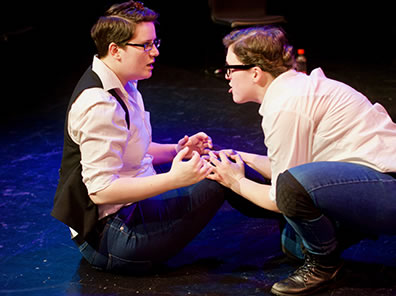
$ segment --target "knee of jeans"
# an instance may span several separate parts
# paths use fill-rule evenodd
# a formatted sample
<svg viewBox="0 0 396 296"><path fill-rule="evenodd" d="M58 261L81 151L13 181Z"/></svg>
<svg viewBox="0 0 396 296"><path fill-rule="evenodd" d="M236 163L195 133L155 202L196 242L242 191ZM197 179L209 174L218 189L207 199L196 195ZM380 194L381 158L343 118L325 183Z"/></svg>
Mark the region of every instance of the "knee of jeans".
<svg viewBox="0 0 396 296"><path fill-rule="evenodd" d="M94 267L98 269L105 269L107 261L108 261L107 257L103 255L98 252L90 245L86 242L84 242L80 247L79 245L79 250L82 255L86 261L92 265Z"/></svg>
<svg viewBox="0 0 396 296"><path fill-rule="evenodd" d="M310 196L305 189L294 177L289 171L285 171L285 172L279 175L277 179L276 188L276 202L279 209L285 216L292 218L299 218L311 220L320 216L321 212L315 205L312 200Z"/></svg>
<svg viewBox="0 0 396 296"><path fill-rule="evenodd" d="M287 216L289 216L288 214L290 210L291 206L291 202L293 199L293 194L294 194L293 190L291 190L290 182L289 181L290 179L288 175L288 171L284 171L286 172L279 174L276 185L276 202L277 206L282 213Z"/></svg>

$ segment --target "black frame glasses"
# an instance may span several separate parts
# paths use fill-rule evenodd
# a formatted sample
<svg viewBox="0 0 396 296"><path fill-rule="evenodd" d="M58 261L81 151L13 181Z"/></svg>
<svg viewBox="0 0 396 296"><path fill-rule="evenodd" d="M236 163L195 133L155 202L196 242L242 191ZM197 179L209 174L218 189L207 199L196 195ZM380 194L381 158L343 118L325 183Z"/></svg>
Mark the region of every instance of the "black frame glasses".
<svg viewBox="0 0 396 296"><path fill-rule="evenodd" d="M152 50L154 46L157 48L159 48L161 43L161 40L159 39L155 39L154 41L145 43L144 44L126 43L125 44L125 45L132 46L143 47L144 51L147 52Z"/></svg>
<svg viewBox="0 0 396 296"><path fill-rule="evenodd" d="M256 66L257 65L251 64L245 65L241 64L243 65L226 65L222 68L225 70L225 76L228 80L230 78L232 73L236 70L248 70Z"/></svg>

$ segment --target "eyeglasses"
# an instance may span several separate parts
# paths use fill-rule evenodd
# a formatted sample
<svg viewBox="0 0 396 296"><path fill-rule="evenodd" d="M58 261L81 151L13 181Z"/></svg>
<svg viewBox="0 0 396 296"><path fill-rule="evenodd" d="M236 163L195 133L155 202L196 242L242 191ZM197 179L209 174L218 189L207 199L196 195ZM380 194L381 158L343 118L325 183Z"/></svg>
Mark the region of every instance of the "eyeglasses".
<svg viewBox="0 0 396 296"><path fill-rule="evenodd" d="M132 46L143 47L144 51L147 52L152 50L154 46L157 48L159 48L161 43L161 40L159 39L155 39L154 41L145 43L143 44L125 43L125 45Z"/></svg>
<svg viewBox="0 0 396 296"><path fill-rule="evenodd" d="M256 66L257 65L251 64L247 65L226 65L222 68L224 69L226 73L225 74L226 79L230 79L233 72L237 70L248 70Z"/></svg>

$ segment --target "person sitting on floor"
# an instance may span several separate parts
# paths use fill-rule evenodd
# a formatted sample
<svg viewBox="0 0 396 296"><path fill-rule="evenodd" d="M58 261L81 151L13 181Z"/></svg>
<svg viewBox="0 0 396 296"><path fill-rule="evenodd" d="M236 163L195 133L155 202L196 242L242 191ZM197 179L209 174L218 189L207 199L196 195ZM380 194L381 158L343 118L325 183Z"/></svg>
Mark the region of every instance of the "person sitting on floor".
<svg viewBox="0 0 396 296"><path fill-rule="evenodd" d="M55 196L52 215L70 227L72 236L84 258L93 266L108 271L144 272L150 270L155 264L164 262L178 252L204 228L223 203L225 188L218 183L204 178L212 171L211 166L199 156L212 147L212 138L201 132L190 137L186 136L176 144L161 144L152 142L149 115L145 110L141 94L137 88L137 81L151 78L155 60L159 53L160 40L156 36L157 13L134 0L114 5L92 26L91 35L96 45L98 53L93 59L92 65L81 78L72 95L66 117L63 154L59 182ZM169 171L157 166L169 162L173 162Z"/></svg>

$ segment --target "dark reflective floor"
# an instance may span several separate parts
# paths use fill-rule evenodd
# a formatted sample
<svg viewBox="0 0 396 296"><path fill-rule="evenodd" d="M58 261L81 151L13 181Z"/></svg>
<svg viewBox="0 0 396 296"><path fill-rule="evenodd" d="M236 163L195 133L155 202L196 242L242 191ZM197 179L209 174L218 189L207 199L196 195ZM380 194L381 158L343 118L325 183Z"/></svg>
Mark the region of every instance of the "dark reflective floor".
<svg viewBox="0 0 396 296"><path fill-rule="evenodd" d="M0 147L0 265L0 295L269 295L269 289L274 282L285 277L294 269L295 265L282 256L279 247L279 234L277 221L247 218L225 204L204 231L177 256L152 275L139 277L110 274L94 270L82 260L75 245L70 241L68 229L49 215L57 182L57 172L61 156L63 119L64 110L71 86L65 81L63 87L58 88L53 102L39 105L12 116L1 126ZM154 140L161 142L174 142L184 135L203 130L212 136L214 141L223 146L254 152L265 152L257 104L238 105L233 104L224 80L205 74L202 68L187 69L159 63L152 79L139 83L147 108L151 113ZM384 237L373 240L366 240L345 251L346 266L340 280L329 290L317 295L396 295L396 237ZM329 77L340 79L368 94L372 100L381 102L396 119L396 79L393 66L359 65L322 61L322 67Z"/></svg>

